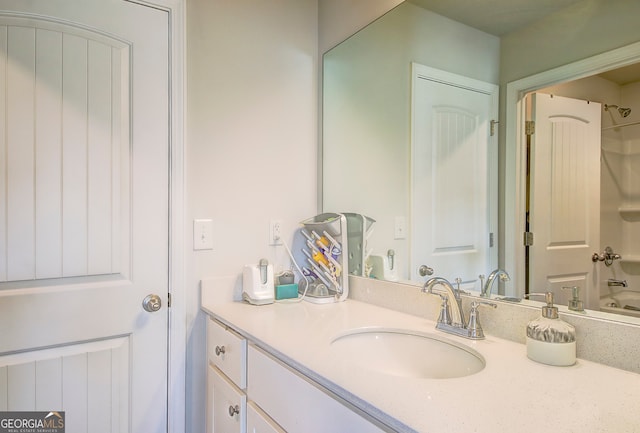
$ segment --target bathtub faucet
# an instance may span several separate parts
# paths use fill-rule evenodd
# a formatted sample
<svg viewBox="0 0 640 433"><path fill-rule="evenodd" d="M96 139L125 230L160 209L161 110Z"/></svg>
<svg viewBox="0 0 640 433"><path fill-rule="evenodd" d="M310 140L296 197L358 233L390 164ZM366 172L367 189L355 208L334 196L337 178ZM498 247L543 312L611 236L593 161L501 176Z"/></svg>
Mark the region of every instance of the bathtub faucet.
<svg viewBox="0 0 640 433"><path fill-rule="evenodd" d="M622 258L620 254L614 253L613 249L609 246L607 246L602 254L598 254L597 252L592 255L592 260L594 263L599 261L604 262L607 267L612 265L614 260L619 260Z"/></svg>
<svg viewBox="0 0 640 433"><path fill-rule="evenodd" d="M607 284L610 287L628 287L627 282L626 280L608 279Z"/></svg>

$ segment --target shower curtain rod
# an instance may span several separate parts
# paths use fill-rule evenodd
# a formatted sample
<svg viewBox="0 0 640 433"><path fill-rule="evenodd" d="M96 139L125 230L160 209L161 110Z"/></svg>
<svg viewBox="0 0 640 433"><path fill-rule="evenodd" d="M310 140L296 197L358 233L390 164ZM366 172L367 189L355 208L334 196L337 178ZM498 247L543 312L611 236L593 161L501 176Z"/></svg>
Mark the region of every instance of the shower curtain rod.
<svg viewBox="0 0 640 433"><path fill-rule="evenodd" d="M635 122L631 122L620 124L614 125L601 128L602 131L611 129L620 128L628 126L636 125L640 124L640 121L633 121Z"/></svg>

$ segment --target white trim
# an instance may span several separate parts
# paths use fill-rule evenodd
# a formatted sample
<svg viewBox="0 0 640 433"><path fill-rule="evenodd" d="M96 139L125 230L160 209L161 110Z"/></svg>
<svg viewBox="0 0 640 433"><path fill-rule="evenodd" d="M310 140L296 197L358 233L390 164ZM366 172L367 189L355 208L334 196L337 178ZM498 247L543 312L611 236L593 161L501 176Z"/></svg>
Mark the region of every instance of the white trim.
<svg viewBox="0 0 640 433"><path fill-rule="evenodd" d="M511 274L511 286L524 287L524 248L522 248L522 240L524 231L525 183L523 172L525 154L522 151L526 138L523 130L525 118L524 95L529 92L560 83L583 78L635 63L640 62L640 41L633 44L521 79L507 84L505 115L506 128L505 149L505 176L504 229L505 237L504 266ZM516 145L510 146L510 142Z"/></svg>
<svg viewBox="0 0 640 433"><path fill-rule="evenodd" d="M185 194L185 151L186 135L185 128L186 86L186 0L149 0L136 2L167 11L169 15L170 47L170 72L170 164L169 255L169 289L171 296L171 307L169 311L168 338L168 360L167 433L183 433L186 429L186 367L187 335L186 322L187 318L186 303L184 228Z"/></svg>
<svg viewBox="0 0 640 433"><path fill-rule="evenodd" d="M411 62L412 75L412 79L421 78L437 82L448 85L462 88L476 92L485 93L485 94L495 96L497 102L498 85L482 81L461 75L430 67L416 62Z"/></svg>
<svg viewBox="0 0 640 433"><path fill-rule="evenodd" d="M42 361L56 359L89 353L118 349L122 347L128 348L130 344L130 335L123 335L101 340L92 341L77 343L49 348L30 350L23 352L12 353L7 355L0 356L0 367L5 367Z"/></svg>
<svg viewBox="0 0 640 433"><path fill-rule="evenodd" d="M170 189L171 193L170 216L170 291L172 299L169 320L168 413L168 433L180 433L186 431L186 386L187 320L185 284L185 254L184 223L185 201L185 144L186 46L186 2L182 0L163 0L169 4L170 12L171 52L171 105L172 109L171 124L171 180Z"/></svg>

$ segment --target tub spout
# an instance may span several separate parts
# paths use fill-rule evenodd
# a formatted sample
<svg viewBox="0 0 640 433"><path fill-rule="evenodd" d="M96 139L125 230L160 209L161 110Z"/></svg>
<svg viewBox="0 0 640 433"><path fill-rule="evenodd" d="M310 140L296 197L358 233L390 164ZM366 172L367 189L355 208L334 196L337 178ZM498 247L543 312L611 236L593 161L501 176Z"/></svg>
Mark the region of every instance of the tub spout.
<svg viewBox="0 0 640 433"><path fill-rule="evenodd" d="M627 281L626 280L608 279L607 284L610 287L628 287Z"/></svg>

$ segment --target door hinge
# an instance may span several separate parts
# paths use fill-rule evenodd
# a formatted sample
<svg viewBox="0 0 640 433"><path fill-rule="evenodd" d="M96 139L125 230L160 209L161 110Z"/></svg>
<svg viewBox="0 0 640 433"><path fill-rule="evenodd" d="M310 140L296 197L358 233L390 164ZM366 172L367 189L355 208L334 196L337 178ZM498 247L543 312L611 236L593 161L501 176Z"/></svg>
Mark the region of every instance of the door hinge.
<svg viewBox="0 0 640 433"><path fill-rule="evenodd" d="M499 121L495 120L491 120L490 123L490 136L494 136L495 134L495 128L498 123L499 125Z"/></svg>
<svg viewBox="0 0 640 433"><path fill-rule="evenodd" d="M489 247L493 247L494 245L494 233L489 233Z"/></svg>
<svg viewBox="0 0 640 433"><path fill-rule="evenodd" d="M524 232L524 246L532 246L534 242L534 236L533 232Z"/></svg>
<svg viewBox="0 0 640 433"><path fill-rule="evenodd" d="M167 306L169 309L171 306L171 293L168 293L168 297Z"/></svg>
<svg viewBox="0 0 640 433"><path fill-rule="evenodd" d="M535 121L526 121L525 124L525 134L528 135L533 135L535 132Z"/></svg>

